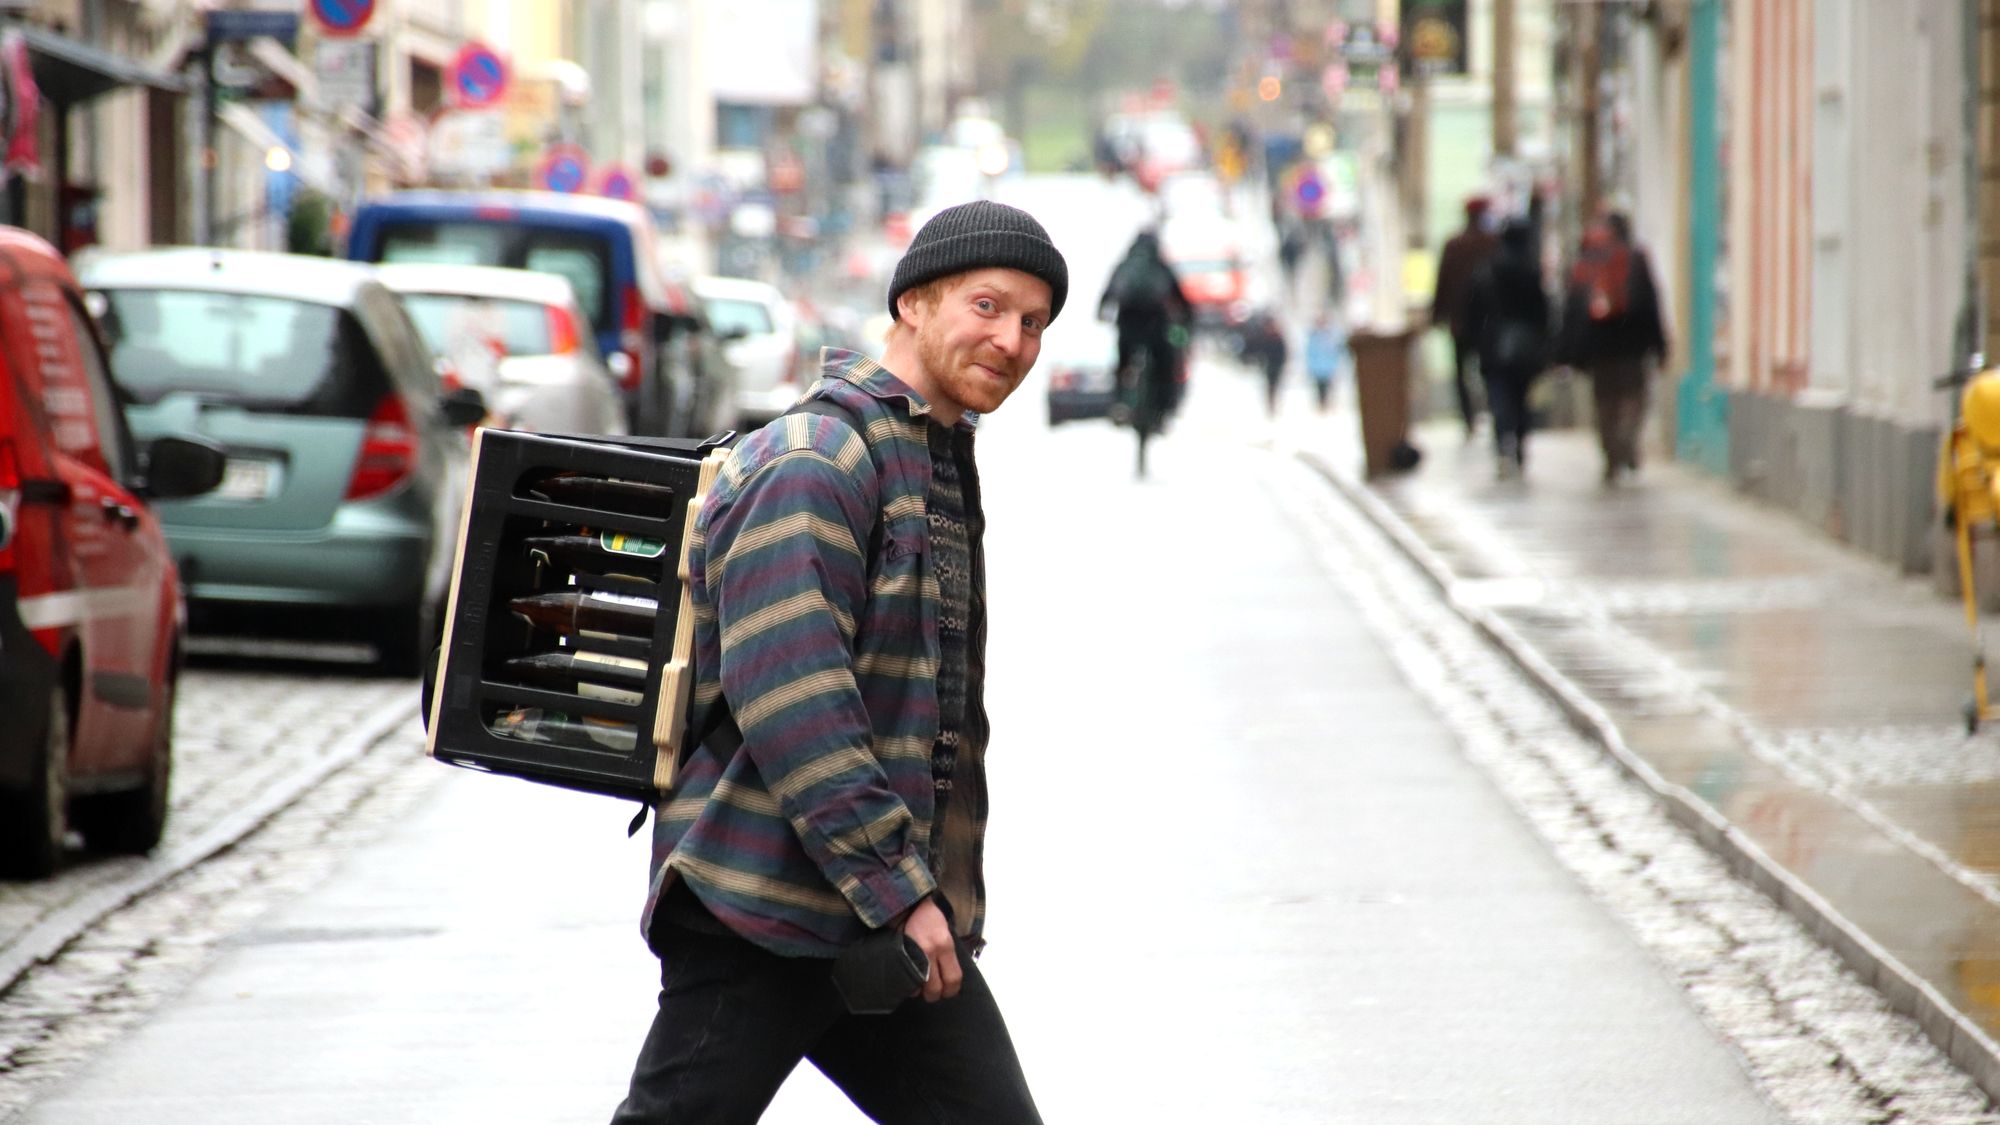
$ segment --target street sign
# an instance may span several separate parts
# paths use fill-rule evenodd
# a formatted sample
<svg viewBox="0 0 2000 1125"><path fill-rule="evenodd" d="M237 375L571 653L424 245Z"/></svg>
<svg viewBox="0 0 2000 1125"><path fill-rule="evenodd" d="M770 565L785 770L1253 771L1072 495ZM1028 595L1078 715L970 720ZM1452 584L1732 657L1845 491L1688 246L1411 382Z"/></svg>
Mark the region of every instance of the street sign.
<svg viewBox="0 0 2000 1125"><path fill-rule="evenodd" d="M429 165L431 173L444 178L473 180L498 176L512 165L512 151L507 137L505 114L498 109L445 111L437 115L429 129Z"/></svg>
<svg viewBox="0 0 2000 1125"><path fill-rule="evenodd" d="M639 195L637 179L629 169L619 163L605 166L598 172L596 193L607 198L631 201L637 200Z"/></svg>
<svg viewBox="0 0 2000 1125"><path fill-rule="evenodd" d="M265 10L231 9L216 9L206 12L206 35L210 44L267 37L289 44L297 40L300 18L296 12Z"/></svg>
<svg viewBox="0 0 2000 1125"><path fill-rule="evenodd" d="M1466 74L1468 65L1467 40L1468 17L1466 0L1405 0L1402 9L1404 57L1410 72L1421 75Z"/></svg>
<svg viewBox="0 0 2000 1125"><path fill-rule="evenodd" d="M506 91L509 77L507 64L492 48L476 41L465 44L458 53L452 68L451 87L457 105L462 108L477 108L495 104Z"/></svg>
<svg viewBox="0 0 2000 1125"><path fill-rule="evenodd" d="M589 177L589 162L587 154L576 145L557 145L548 150L537 170L536 179L539 186L550 191L572 193L582 190Z"/></svg>
<svg viewBox="0 0 2000 1125"><path fill-rule="evenodd" d="M376 0L309 0L307 7L323 35L336 37L357 35L368 23L375 12Z"/></svg>
<svg viewBox="0 0 2000 1125"><path fill-rule="evenodd" d="M359 107L365 112L373 113L376 100L376 43L363 39L323 39L316 43L314 51L314 69L321 103L332 106L351 105Z"/></svg>

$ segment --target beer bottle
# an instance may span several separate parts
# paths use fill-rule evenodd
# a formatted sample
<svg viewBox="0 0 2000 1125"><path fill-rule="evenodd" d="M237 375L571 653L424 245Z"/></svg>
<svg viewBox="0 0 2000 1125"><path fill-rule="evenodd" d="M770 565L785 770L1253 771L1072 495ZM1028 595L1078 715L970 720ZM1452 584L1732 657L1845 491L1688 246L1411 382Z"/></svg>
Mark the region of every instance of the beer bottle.
<svg viewBox="0 0 2000 1125"><path fill-rule="evenodd" d="M513 598L508 603L509 610L538 628L566 636L581 637L599 634L647 640L653 636L657 607L656 599L614 593L569 590Z"/></svg>
<svg viewBox="0 0 2000 1125"><path fill-rule="evenodd" d="M504 663L503 671L523 682L593 698L637 706L643 701L646 666L641 660L571 649L511 658Z"/></svg>
<svg viewBox="0 0 2000 1125"><path fill-rule="evenodd" d="M663 485L571 473L545 478L531 486L530 492L552 502L657 518L670 518L675 494L673 488Z"/></svg>
<svg viewBox="0 0 2000 1125"><path fill-rule="evenodd" d="M487 723L488 729L494 734L523 741L569 749L606 751L630 753L638 747L638 734L636 724L587 716L577 717L529 706L501 712Z"/></svg>
<svg viewBox="0 0 2000 1125"><path fill-rule="evenodd" d="M653 582L659 581L666 545L659 541L613 532L601 532L593 535L529 536L520 541L530 556L565 573L623 576Z"/></svg>

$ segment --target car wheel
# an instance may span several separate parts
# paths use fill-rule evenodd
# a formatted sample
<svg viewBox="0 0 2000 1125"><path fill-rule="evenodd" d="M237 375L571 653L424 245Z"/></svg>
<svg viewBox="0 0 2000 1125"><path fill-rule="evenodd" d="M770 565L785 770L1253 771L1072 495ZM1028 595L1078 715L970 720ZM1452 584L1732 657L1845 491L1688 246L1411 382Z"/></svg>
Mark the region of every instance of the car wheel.
<svg viewBox="0 0 2000 1125"><path fill-rule="evenodd" d="M70 710L66 691L59 685L51 689L43 736L35 750L25 788L0 790L0 876L36 879L52 875L61 860L66 836L66 775L71 739Z"/></svg>
<svg viewBox="0 0 2000 1125"><path fill-rule="evenodd" d="M149 852L159 843L166 825L172 761L172 728L177 689L177 681L170 677L164 686L159 721L154 734L142 784L136 788L79 798L73 813L76 825L88 846L102 853L135 855Z"/></svg>

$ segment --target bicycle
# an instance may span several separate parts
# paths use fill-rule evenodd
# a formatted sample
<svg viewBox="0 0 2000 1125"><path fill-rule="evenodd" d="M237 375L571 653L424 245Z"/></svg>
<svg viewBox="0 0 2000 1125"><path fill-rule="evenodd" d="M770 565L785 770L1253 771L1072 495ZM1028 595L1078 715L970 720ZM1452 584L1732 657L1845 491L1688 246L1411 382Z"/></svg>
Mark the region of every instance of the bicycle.
<svg viewBox="0 0 2000 1125"><path fill-rule="evenodd" d="M1150 441L1162 431L1173 404L1168 373L1153 371L1152 346L1142 343L1133 348L1125 363L1117 373L1117 399L1112 412L1115 424L1132 426L1136 436L1136 475L1143 480L1147 474L1147 455Z"/></svg>
<svg viewBox="0 0 2000 1125"><path fill-rule="evenodd" d="M2000 527L2000 367L1985 367L1982 356L1974 355L1969 368L1932 380L1934 390L1964 389L1953 401L1951 424L1941 441L1938 476L1939 497L1947 526L1953 533L1966 618L1973 637L1973 696L1963 711L1968 734L1976 733L1981 723L1993 717L1988 689L1985 653L1973 564L1972 529L1975 522Z"/></svg>

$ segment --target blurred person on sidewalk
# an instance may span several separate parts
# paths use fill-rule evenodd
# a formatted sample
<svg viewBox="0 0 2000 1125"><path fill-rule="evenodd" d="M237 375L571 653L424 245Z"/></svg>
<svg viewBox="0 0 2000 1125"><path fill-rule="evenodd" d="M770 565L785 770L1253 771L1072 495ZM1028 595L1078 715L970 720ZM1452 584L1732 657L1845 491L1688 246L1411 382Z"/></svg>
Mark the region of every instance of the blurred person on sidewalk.
<svg viewBox="0 0 2000 1125"><path fill-rule="evenodd" d="M1652 369L1666 358L1669 348L1654 276L1645 252L1632 242L1628 218L1613 211L1587 228L1571 273L1564 301L1558 358L1589 373L1597 423L1604 460L1603 479L1607 485L1639 469L1642 421L1647 407Z"/></svg>
<svg viewBox="0 0 2000 1125"><path fill-rule="evenodd" d="M1264 379L1267 416L1276 417L1279 391L1284 369L1289 358L1289 347L1283 325L1272 310L1263 310L1256 314L1244 328L1242 354L1244 359L1257 366Z"/></svg>
<svg viewBox="0 0 2000 1125"><path fill-rule="evenodd" d="M1492 417L1497 476L1502 479L1517 478L1523 474L1530 421L1527 397L1533 381L1546 367L1549 338L1550 307L1531 223L1515 218L1502 227L1498 251L1473 279L1466 300L1465 319L1476 351Z"/></svg>
<svg viewBox="0 0 2000 1125"><path fill-rule="evenodd" d="M1318 411L1327 411L1332 391L1347 357L1348 344L1345 329L1329 310L1323 309L1318 313L1305 341L1304 360L1307 375L1313 387Z"/></svg>
<svg viewBox="0 0 2000 1125"><path fill-rule="evenodd" d="M939 211L914 237L887 289L892 321L880 360L833 350L808 398L828 405L782 416L741 440L697 517L686 557L698 656L690 729L706 732L656 812L651 884L641 927L661 962L659 1006L614 1125L735 1125L757 1121L797 1063L808 1059L875 1122L1038 1125L1040 1118L997 1003L972 958L983 947L987 741L983 514L973 454L974 422L1003 404L1037 360L1043 329L1064 307L1067 265L1040 223L1021 210L984 199ZM893 986L873 991L847 971L858 966ZM864 990L887 994L879 1004L855 1003Z"/></svg>
<svg viewBox="0 0 2000 1125"><path fill-rule="evenodd" d="M1486 196L1474 195L1464 202L1465 227L1446 242L1439 257L1431 309L1431 324L1448 328L1453 342L1454 386L1468 438L1475 431L1479 412L1469 371L1478 351L1467 316L1467 302L1475 279L1497 251L1500 243L1487 224L1490 202Z"/></svg>

